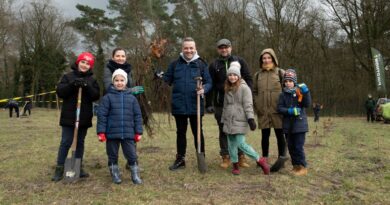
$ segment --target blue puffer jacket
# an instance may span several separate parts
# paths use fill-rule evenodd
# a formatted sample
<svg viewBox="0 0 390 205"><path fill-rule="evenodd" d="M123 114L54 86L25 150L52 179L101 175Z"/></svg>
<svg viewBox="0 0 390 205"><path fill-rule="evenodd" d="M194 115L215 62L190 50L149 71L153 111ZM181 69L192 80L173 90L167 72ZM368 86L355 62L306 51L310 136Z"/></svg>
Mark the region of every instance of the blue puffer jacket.
<svg viewBox="0 0 390 205"><path fill-rule="evenodd" d="M198 57L196 57L191 61L187 63L181 56L175 62L170 63L169 67L163 78L165 82L173 86L172 93L172 115L196 115L197 107L197 98L196 90L197 82L195 79L195 77L201 76L204 89L205 93L210 92L212 85L212 81L209 73L207 64L202 60ZM201 115L203 115L204 109L204 101L205 100L201 99Z"/></svg>
<svg viewBox="0 0 390 205"><path fill-rule="evenodd" d="M97 122L97 133L106 133L107 139L134 139L134 136L136 133L141 134L143 133L142 122L142 116L141 112L140 107L137 100L131 93L129 89L122 91L115 90L113 86L111 86L108 91L108 92L102 99L99 105L97 115L98 115Z"/></svg>
<svg viewBox="0 0 390 205"><path fill-rule="evenodd" d="M308 108L311 104L311 97L310 92L303 94L303 98L301 103L298 103L298 99L296 93L290 93L283 89L283 92L280 94L278 103L277 110L279 113L283 114L283 121L282 125L284 134L285 133L286 135L292 125L292 129L291 133L301 133L308 132L308 126L307 117L306 113L305 108ZM291 107L297 107L301 108L301 111L299 116L292 116L288 114L288 108L290 108Z"/></svg>

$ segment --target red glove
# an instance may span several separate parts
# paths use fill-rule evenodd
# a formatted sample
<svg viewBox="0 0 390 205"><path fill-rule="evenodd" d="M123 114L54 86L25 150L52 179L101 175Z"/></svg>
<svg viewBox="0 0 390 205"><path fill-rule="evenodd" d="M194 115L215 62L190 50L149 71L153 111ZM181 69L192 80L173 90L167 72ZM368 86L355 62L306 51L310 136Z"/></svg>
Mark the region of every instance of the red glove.
<svg viewBox="0 0 390 205"><path fill-rule="evenodd" d="M106 134L104 133L98 133L98 138L100 142L106 142Z"/></svg>
<svg viewBox="0 0 390 205"><path fill-rule="evenodd" d="M135 142L139 142L141 140L142 136L143 135L137 134L135 134L134 138Z"/></svg>

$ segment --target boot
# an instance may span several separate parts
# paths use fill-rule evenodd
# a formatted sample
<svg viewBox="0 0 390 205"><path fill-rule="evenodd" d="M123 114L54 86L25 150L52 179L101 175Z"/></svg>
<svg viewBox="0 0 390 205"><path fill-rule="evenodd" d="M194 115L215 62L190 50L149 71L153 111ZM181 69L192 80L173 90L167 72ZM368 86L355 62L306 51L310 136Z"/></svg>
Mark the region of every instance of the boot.
<svg viewBox="0 0 390 205"><path fill-rule="evenodd" d="M262 169L264 174L267 175L270 173L270 169L268 164L267 163L267 159L266 157L262 157L256 162L258 167L259 165Z"/></svg>
<svg viewBox="0 0 390 205"><path fill-rule="evenodd" d="M228 167L229 167L230 162L230 158L229 155L223 155L222 158L223 161L222 162L220 165L221 168L226 169Z"/></svg>
<svg viewBox="0 0 390 205"><path fill-rule="evenodd" d="M245 168L247 168L251 166L248 164L244 154L240 154L242 155L239 155L239 162L238 162L240 167Z"/></svg>
<svg viewBox="0 0 390 205"><path fill-rule="evenodd" d="M288 158L287 156L279 156L276 162L271 166L270 171L273 172L278 172L281 168L285 168L284 167L285 162L289 159Z"/></svg>
<svg viewBox="0 0 390 205"><path fill-rule="evenodd" d="M297 168L293 173L295 176L303 176L307 175L308 171L307 168L301 165L298 165Z"/></svg>
<svg viewBox="0 0 390 205"><path fill-rule="evenodd" d="M89 173L87 173L84 169L82 165L81 164L80 172L80 176L78 177L83 178L88 178L89 177Z"/></svg>
<svg viewBox="0 0 390 205"><path fill-rule="evenodd" d="M112 178L112 182L116 184L120 184L122 181L120 177L120 173L118 165L114 165L114 164L110 166L109 167L110 173Z"/></svg>
<svg viewBox="0 0 390 205"><path fill-rule="evenodd" d="M176 170L185 168L185 163L184 156L176 155L176 159L173 165L172 165L168 168L172 171L175 171Z"/></svg>
<svg viewBox="0 0 390 205"><path fill-rule="evenodd" d="M131 178L134 184L141 184L143 183L139 175L139 170L137 165L136 164L132 166L130 166Z"/></svg>
<svg viewBox="0 0 390 205"><path fill-rule="evenodd" d="M233 167L232 172L233 175L239 175L240 173L239 166L239 162L235 162L237 163L233 163Z"/></svg>
<svg viewBox="0 0 390 205"><path fill-rule="evenodd" d="M55 169L55 171L54 176L50 179L53 181L57 182L61 180L62 180L64 172L64 167L63 165L59 166L57 165Z"/></svg>

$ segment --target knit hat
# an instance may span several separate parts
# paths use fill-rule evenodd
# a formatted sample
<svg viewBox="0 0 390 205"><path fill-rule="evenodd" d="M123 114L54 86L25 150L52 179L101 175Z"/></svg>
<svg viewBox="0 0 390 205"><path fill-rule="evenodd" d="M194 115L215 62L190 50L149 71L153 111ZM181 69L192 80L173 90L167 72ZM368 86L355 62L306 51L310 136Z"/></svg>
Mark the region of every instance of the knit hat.
<svg viewBox="0 0 390 205"><path fill-rule="evenodd" d="M296 86L297 84L297 76L295 70L291 69L287 69L284 74L283 79L283 84L286 80L290 80L293 81Z"/></svg>
<svg viewBox="0 0 390 205"><path fill-rule="evenodd" d="M114 82L115 77L118 75L120 75L124 77L125 79L125 84L126 86L128 81L127 74L124 70L120 69L116 69L112 75L112 82Z"/></svg>
<svg viewBox="0 0 390 205"><path fill-rule="evenodd" d="M238 61L235 61L231 62L230 66L227 72L227 76L228 75L232 73L235 74L239 77L241 77L240 70L241 66L239 62Z"/></svg>
<svg viewBox="0 0 390 205"><path fill-rule="evenodd" d="M77 58L76 63L78 65L81 60L83 60L88 61L90 65L90 69L92 70L94 65L94 57L91 53L87 52L85 52L81 53Z"/></svg>

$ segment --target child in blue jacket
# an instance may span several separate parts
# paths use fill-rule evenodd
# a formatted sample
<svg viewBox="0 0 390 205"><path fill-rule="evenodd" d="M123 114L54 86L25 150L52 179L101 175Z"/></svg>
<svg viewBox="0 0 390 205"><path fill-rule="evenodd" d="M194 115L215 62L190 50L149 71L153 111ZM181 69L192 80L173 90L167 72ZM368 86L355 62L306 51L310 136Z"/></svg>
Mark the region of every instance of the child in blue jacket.
<svg viewBox="0 0 390 205"><path fill-rule="evenodd" d="M308 127L307 116L305 110L307 108L311 105L311 98L309 90L307 86L303 83L298 85L297 82L297 76L295 70L291 69L287 69L285 73L283 79L283 85L284 85L282 93L280 95L278 104L277 108L279 113L283 114L283 124L282 122L283 131L286 136L287 140L288 148L291 158L293 167L292 171L294 175L301 176L307 174L307 164L304 151L305 135L308 131Z"/></svg>
<svg viewBox="0 0 390 205"><path fill-rule="evenodd" d="M134 184L141 184L142 182L138 170L136 148L135 143L140 140L143 132L142 123L142 114L137 100L131 93L130 89L127 88L127 74L123 69L118 69L113 72L112 79L113 84L109 88L107 94L103 97L98 108L97 129L98 137L101 142L106 142L106 149L108 157L108 164L113 183L118 184L122 182L120 175L118 164L118 154L119 146L122 146L123 153L129 164L130 165L131 177Z"/></svg>

